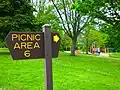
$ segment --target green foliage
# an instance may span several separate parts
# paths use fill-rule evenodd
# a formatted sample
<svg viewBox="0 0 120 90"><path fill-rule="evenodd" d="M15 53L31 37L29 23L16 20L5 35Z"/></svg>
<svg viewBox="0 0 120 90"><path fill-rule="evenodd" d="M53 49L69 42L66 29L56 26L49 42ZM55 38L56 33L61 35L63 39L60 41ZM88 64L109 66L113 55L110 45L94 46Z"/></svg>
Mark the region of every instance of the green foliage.
<svg viewBox="0 0 120 90"><path fill-rule="evenodd" d="M88 14L91 10L93 6L92 5L93 1L92 3L92 0L87 0L81 1L83 0L79 1L81 0L76 0L75 5L74 3L71 7L71 9L74 9L84 15L86 15L87 12Z"/></svg>
<svg viewBox="0 0 120 90"><path fill-rule="evenodd" d="M107 35L99 31L95 30L91 30L89 36L88 34L88 39L90 46L95 40L96 42L97 47L104 47L105 46L105 42L107 38Z"/></svg>
<svg viewBox="0 0 120 90"><path fill-rule="evenodd" d="M63 51L71 50L70 49L72 43L72 41L65 33L63 37L61 37L61 39L60 50Z"/></svg>
<svg viewBox="0 0 120 90"><path fill-rule="evenodd" d="M113 48L118 51L120 51L120 38L119 40L120 36L120 27L119 29L120 25L120 13L119 15L120 9L120 1L118 0L109 0L111 1L107 0L105 1L107 2L104 2L103 6L102 4L102 9L97 12L96 17L97 18L104 20L105 22L106 23L102 24L102 31L108 34L109 36L108 42L107 42L106 46L112 48Z"/></svg>
<svg viewBox="0 0 120 90"><path fill-rule="evenodd" d="M6 44L4 40L4 42L2 41L0 41L0 46L1 48L5 48Z"/></svg>
<svg viewBox="0 0 120 90"><path fill-rule="evenodd" d="M35 16L34 18L33 12L34 10L32 4L31 6L29 2L26 1L28 0L3 0L1 1L0 2L0 39L3 41L10 30L11 31L31 31L35 30L36 26L38 31L38 29L40 29L39 25L40 26L41 25L34 24Z"/></svg>
<svg viewBox="0 0 120 90"><path fill-rule="evenodd" d="M45 0L41 1L40 1L39 5L39 9L37 13L38 13L36 17L36 23L39 24L50 24L51 26L51 31L54 32L58 32L61 38L62 38L61 43L62 45L63 43L63 36L64 38L63 34L63 30L61 26L60 27L60 22L59 18L55 12L54 13L54 9L53 5L49 5L48 3L48 5L44 2ZM64 48L61 44L60 49L61 50L62 50L63 52ZM65 41L64 43L66 43Z"/></svg>
<svg viewBox="0 0 120 90"><path fill-rule="evenodd" d="M73 4L71 5L71 9L73 9L79 12L80 14L85 15L87 14L88 15L92 17L94 17L94 14L97 14L94 12L97 12L95 11L101 7L101 5L103 5L104 0L75 0L75 4Z"/></svg>
<svg viewBox="0 0 120 90"><path fill-rule="evenodd" d="M89 51L90 46L93 45L93 42L97 42L95 43L96 47L105 47L106 42L108 38L108 35L104 33L100 32L102 31L97 30L91 26L87 26L85 29L85 31L82 36L81 34L78 39L79 42L82 47L80 48L84 50L82 51L86 51L83 49L87 49L85 50L89 49L87 50Z"/></svg>
<svg viewBox="0 0 120 90"><path fill-rule="evenodd" d="M71 38L72 42L71 47L71 55L75 56L73 55L75 55L76 45L77 38L82 32L90 20L91 19L88 14L90 13L87 11L87 9L88 7L85 6L87 5L82 3L81 2L82 6L87 8L81 8L79 8L81 9L77 11L75 8L75 10L72 8L76 7L78 10L79 6L78 7L77 3L76 1L78 0L50 0L54 6L56 11L59 16L61 22L59 23L62 25L64 33Z"/></svg>
<svg viewBox="0 0 120 90"><path fill-rule="evenodd" d="M120 36L120 27L119 29L120 25L118 24L112 25L108 24L110 25L106 24L108 25L104 24L102 27L101 31L108 34L109 36L108 41L107 39L106 45L107 47L114 48L114 50L119 51L120 51L120 38L119 40Z"/></svg>
<svg viewBox="0 0 120 90"><path fill-rule="evenodd" d="M120 28L119 30L120 24L120 13L119 15L120 9L120 0L76 0L76 2L73 6L72 9L75 9L76 11L80 11L78 12L85 14L83 13L89 12L89 15L93 18L93 22L94 21L96 17L98 20L102 20L104 21L104 25L102 22L102 31L105 31L103 32L109 35L108 43L107 41L106 46L109 47L110 47L120 51L120 39L119 41L120 35ZM98 25L101 23L96 23ZM91 23L94 24L95 24L95 23ZM103 28L104 26L104 30Z"/></svg>
<svg viewBox="0 0 120 90"><path fill-rule="evenodd" d="M58 32L62 29L59 25L60 21L59 22L59 18L54 11L54 9L53 5L49 5L49 3L47 6L45 2L40 1L39 8L38 12L36 13L38 13L36 17L36 23L38 24L42 23L43 24L50 24L52 28L51 30L54 31L58 31ZM44 1L45 0L43 0L43 1Z"/></svg>

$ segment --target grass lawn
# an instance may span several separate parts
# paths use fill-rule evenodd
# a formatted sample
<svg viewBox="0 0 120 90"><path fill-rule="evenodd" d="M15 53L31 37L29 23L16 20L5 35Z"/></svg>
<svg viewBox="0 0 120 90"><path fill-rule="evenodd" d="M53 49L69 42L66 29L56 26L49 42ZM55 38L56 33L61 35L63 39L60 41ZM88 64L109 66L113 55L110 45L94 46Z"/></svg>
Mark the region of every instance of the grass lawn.
<svg viewBox="0 0 120 90"><path fill-rule="evenodd" d="M120 58L120 53L116 53L118 52L114 53L112 53L111 52L110 57L116 58Z"/></svg>
<svg viewBox="0 0 120 90"><path fill-rule="evenodd" d="M55 59L53 59L53 80L54 90L120 90L120 59L118 58L98 57L99 56L85 55L71 56L67 53L60 52L59 57ZM27 60L13 61L9 53L5 54L7 53L2 54L0 53L0 88L7 88L3 90L12 90L44 90L44 61L43 59L39 60L40 59L32 60ZM8 53L7 49L1 49L0 52L5 52L6 50Z"/></svg>

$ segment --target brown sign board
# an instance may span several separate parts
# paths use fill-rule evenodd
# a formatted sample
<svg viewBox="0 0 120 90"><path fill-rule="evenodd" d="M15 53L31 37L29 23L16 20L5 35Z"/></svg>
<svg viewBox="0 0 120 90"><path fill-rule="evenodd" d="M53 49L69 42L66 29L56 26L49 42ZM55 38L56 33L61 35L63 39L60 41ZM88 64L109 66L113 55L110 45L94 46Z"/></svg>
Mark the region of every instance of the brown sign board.
<svg viewBox="0 0 120 90"><path fill-rule="evenodd" d="M43 58L45 57L44 44L44 33L42 32L9 32L9 33L6 38L7 45L11 54L11 55L14 60L26 59L30 59ZM59 33L54 32L56 33L51 33L52 43L52 57L58 57L59 48L60 44L60 40L59 40L60 38L58 34Z"/></svg>

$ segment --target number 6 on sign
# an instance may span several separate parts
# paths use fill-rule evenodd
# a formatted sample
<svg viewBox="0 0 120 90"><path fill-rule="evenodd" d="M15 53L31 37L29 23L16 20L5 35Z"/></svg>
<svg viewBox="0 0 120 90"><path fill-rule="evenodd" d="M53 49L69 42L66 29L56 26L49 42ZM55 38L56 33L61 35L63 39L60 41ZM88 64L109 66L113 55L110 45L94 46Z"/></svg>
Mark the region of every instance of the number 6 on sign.
<svg viewBox="0 0 120 90"><path fill-rule="evenodd" d="M26 57L30 57L30 50L26 50L24 53L25 58Z"/></svg>

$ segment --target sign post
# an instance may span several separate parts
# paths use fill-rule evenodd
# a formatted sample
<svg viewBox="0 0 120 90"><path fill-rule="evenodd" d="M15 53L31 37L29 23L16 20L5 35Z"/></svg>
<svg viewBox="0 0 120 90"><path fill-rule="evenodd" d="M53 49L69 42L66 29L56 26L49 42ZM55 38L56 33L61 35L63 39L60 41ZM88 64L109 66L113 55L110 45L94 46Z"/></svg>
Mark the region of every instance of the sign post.
<svg viewBox="0 0 120 90"><path fill-rule="evenodd" d="M44 67L45 71L44 69L45 75L45 90L53 90L52 72L52 58L54 58L58 57L60 42L60 38L58 33L56 32L51 32L51 26L49 24L45 24L43 27L43 32L9 32L7 36L6 37L7 47L8 47L10 52L13 59L14 60L34 59L34 60L38 58L45 58Z"/></svg>
<svg viewBox="0 0 120 90"><path fill-rule="evenodd" d="M44 46L45 50L45 63L44 61L45 68L44 66L45 72L45 90L53 90L53 86L52 75L52 44L51 40L52 42L51 37L51 30L50 32L51 26L47 24L46 23L43 27L44 34L44 38L45 48Z"/></svg>

